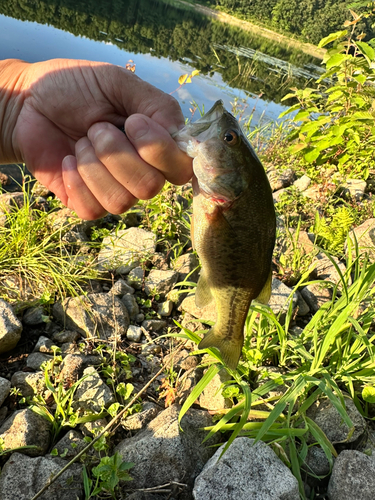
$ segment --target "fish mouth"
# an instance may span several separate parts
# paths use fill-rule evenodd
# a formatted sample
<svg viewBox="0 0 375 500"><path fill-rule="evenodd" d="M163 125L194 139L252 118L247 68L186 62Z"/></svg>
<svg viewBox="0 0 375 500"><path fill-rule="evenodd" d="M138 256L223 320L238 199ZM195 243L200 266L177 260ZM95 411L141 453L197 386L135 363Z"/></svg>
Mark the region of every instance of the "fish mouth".
<svg viewBox="0 0 375 500"><path fill-rule="evenodd" d="M217 193L213 192L209 187L201 183L197 180L199 194L200 192L203 196L203 197L212 202L216 205L220 206L226 209L230 207L236 199L231 199L228 197L224 195Z"/></svg>

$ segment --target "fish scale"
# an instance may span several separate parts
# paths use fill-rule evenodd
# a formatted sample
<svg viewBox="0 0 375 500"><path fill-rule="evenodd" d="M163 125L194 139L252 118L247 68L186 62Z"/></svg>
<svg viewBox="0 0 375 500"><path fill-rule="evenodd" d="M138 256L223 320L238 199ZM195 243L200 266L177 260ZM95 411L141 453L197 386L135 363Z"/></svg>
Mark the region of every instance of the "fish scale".
<svg viewBox="0 0 375 500"><path fill-rule="evenodd" d="M244 323L252 300L268 301L271 289L271 268L272 254L275 241L276 221L271 188L265 171L236 119L224 109L222 101L218 101L208 113L194 123L189 124L176 135L175 139L180 148L194 158L192 240L202 265L201 275L196 290L196 306L203 307L214 300L217 308L217 322L200 342L199 348L218 348L228 368L235 369L239 360L243 344Z"/></svg>

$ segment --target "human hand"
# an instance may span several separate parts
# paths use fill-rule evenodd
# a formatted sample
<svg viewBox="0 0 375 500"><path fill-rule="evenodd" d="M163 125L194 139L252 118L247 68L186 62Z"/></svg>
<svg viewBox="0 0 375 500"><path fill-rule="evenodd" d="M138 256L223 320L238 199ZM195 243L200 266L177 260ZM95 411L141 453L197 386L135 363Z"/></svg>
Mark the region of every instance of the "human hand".
<svg viewBox="0 0 375 500"><path fill-rule="evenodd" d="M0 126L2 123L0 163L25 162L28 168L38 180L56 194L65 205L75 210L82 219L93 219L103 216L107 211L115 214L122 213L135 204L138 198L145 199L152 198L162 187L166 179L175 184L184 184L192 177L191 159L181 152L170 135L184 124L182 113L175 99L152 86L124 68L104 63L60 59L32 64L12 60L0 75ZM126 136L118 129L125 124ZM3 101L7 103L5 113L1 111Z"/></svg>

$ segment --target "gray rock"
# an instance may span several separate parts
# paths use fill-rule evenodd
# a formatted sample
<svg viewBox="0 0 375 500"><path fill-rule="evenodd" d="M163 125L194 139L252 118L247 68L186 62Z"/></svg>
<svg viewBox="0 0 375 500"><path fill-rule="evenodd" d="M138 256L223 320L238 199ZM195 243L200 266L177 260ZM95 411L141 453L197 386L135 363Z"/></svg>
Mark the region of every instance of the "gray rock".
<svg viewBox="0 0 375 500"><path fill-rule="evenodd" d="M145 230L137 227L127 229L114 232L103 240L102 248L98 256L98 271L114 270L118 274L126 274L134 268L138 266L141 259L147 259L155 252L156 246L156 235L151 232Z"/></svg>
<svg viewBox="0 0 375 500"><path fill-rule="evenodd" d="M199 403L201 407L210 411L221 410L221 409L230 408L232 405L230 400L224 398L222 395L223 384L232 378L224 368L219 373L215 375L208 385L206 386L199 399Z"/></svg>
<svg viewBox="0 0 375 500"><path fill-rule="evenodd" d="M33 352L27 357L26 364L27 367L32 369L36 371L41 370L41 366L44 362L53 360L54 358L53 356L45 353L35 352L36 353Z"/></svg>
<svg viewBox="0 0 375 500"><path fill-rule="evenodd" d="M308 448L307 456L305 462L304 468L308 473L320 476L325 476L329 474L331 469L330 464L327 458L325 453L321 447L317 446L312 446Z"/></svg>
<svg viewBox="0 0 375 500"><path fill-rule="evenodd" d="M268 304L276 316L279 312L284 314L287 312L291 298L293 306L293 310L295 310L297 306L297 301L298 299L296 294L291 292L293 291L282 282L276 278L273 278L272 283L272 291L270 299Z"/></svg>
<svg viewBox="0 0 375 500"><path fill-rule="evenodd" d="M72 342L66 342L61 345L61 354L63 357L69 354L75 354L80 355L81 353L76 343Z"/></svg>
<svg viewBox="0 0 375 500"><path fill-rule="evenodd" d="M29 500L33 497L45 486L52 476L56 475L68 462L60 458L44 457L31 458L20 453L13 453L3 468L0 477L0 496L1 500ZM51 485L43 495L39 497L39 500L81 500L84 498L82 478L82 465L74 464Z"/></svg>
<svg viewBox="0 0 375 500"><path fill-rule="evenodd" d="M142 347L142 355L147 356L151 355L152 354L157 354L161 353L161 346L156 344L150 343L152 344L144 344Z"/></svg>
<svg viewBox="0 0 375 500"><path fill-rule="evenodd" d="M178 280L180 282L186 279L193 282L197 282L199 277L199 261L195 253L188 253L182 255L175 260L173 266L174 270L179 273Z"/></svg>
<svg viewBox="0 0 375 500"><path fill-rule="evenodd" d="M283 195L288 192L287 188L282 188L272 193L273 199L274 204L276 204L280 202L282 195Z"/></svg>
<svg viewBox="0 0 375 500"><path fill-rule="evenodd" d="M176 353L173 351L164 358L164 362L167 369L173 368L175 372L176 371L183 370L185 371L193 369L198 365L198 357L191 355L191 353L184 348Z"/></svg>
<svg viewBox="0 0 375 500"><path fill-rule="evenodd" d="M120 453L124 460L134 462L135 466L131 469L131 475L133 479L132 488L137 489L162 485L174 481L181 482L187 484L187 491L183 492L179 498L184 500L191 498L191 493L193 481L213 452L209 445L216 442L218 438L201 445L206 433L200 429L211 424L211 419L205 411L190 409L181 421L182 432L178 422L179 407L174 405L163 411L135 436L124 440L113 450Z"/></svg>
<svg viewBox="0 0 375 500"><path fill-rule="evenodd" d="M94 367L89 367L84 370L83 375L87 376L79 385L74 395L74 399L73 408L77 409L81 408L93 411L99 413L103 407L107 407L111 404L115 402L115 398L108 386L103 381Z"/></svg>
<svg viewBox="0 0 375 500"><path fill-rule="evenodd" d="M344 276L346 271L346 266L335 257L331 255L331 259L324 254L322 253L318 253L315 260L316 265L315 270L318 278L321 279L333 282L333 283L338 284L341 280L340 275L331 260L332 258L335 263L341 271Z"/></svg>
<svg viewBox="0 0 375 500"><path fill-rule="evenodd" d="M321 186L315 184L305 189L307 190L302 191L303 196L304 196L311 199L315 201L319 201L321 198Z"/></svg>
<svg viewBox="0 0 375 500"><path fill-rule="evenodd" d="M55 332L52 337L53 341L61 344L64 343L72 343L78 340L81 336L78 332L69 330L65 330L63 331Z"/></svg>
<svg viewBox="0 0 375 500"><path fill-rule="evenodd" d="M17 344L20 339L22 330L22 324L15 315L12 308L8 303L1 299L0 300L0 353L6 352L14 348Z"/></svg>
<svg viewBox="0 0 375 500"><path fill-rule="evenodd" d="M61 302L56 302L53 307L53 314L56 319L64 324L68 328L76 330L86 337L98 337L106 340L115 335L124 336L129 325L129 315L125 306L118 297L104 293L98 293L85 296L74 297L65 299Z"/></svg>
<svg viewBox="0 0 375 500"><path fill-rule="evenodd" d="M4 450L12 449L24 446L33 446L33 448L25 449L21 452L29 456L37 456L44 455L48 449L50 436L51 423L42 416L27 408L23 410L19 410L13 413L0 427L0 437L3 441Z"/></svg>
<svg viewBox="0 0 375 500"><path fill-rule="evenodd" d="M22 322L26 325L36 325L49 322L50 321L48 315L45 314L44 309L42 306L37 306L39 307L35 307L27 309L24 313L22 318Z"/></svg>
<svg viewBox="0 0 375 500"><path fill-rule="evenodd" d="M154 403L148 402L144 402L142 411L129 416L124 419L122 419L121 424L124 429L130 431L134 431L139 430L143 428L152 420L158 415L159 409Z"/></svg>
<svg viewBox="0 0 375 500"><path fill-rule="evenodd" d="M138 323L142 323L144 321L145 317L146 316L142 313L138 314L137 315L134 319L135 322Z"/></svg>
<svg viewBox="0 0 375 500"><path fill-rule="evenodd" d="M288 168L281 172L277 170L273 167L267 170L267 174L271 187L272 191L277 191L283 188L289 187L292 183L294 179L295 175L293 170Z"/></svg>
<svg viewBox="0 0 375 500"><path fill-rule="evenodd" d="M117 296L121 296L127 294L134 294L135 290L130 286L128 284L125 280L121 279L119 279L114 284L111 290L110 289L110 293Z"/></svg>
<svg viewBox="0 0 375 500"><path fill-rule="evenodd" d="M106 419L105 418L101 418L93 421L84 423L79 426L79 430L86 436L93 437L100 433L103 429L108 423Z"/></svg>
<svg viewBox="0 0 375 500"><path fill-rule="evenodd" d="M8 408L6 406L2 406L4 407L0 408L0 426L1 426L3 422L4 422L8 415Z"/></svg>
<svg viewBox="0 0 375 500"><path fill-rule="evenodd" d="M333 444L343 442L350 443L354 443L360 439L366 430L366 424L364 419L357 409L351 398L345 396L346 411L354 426L354 433L349 438L349 428L342 420L340 415L329 399L320 399L313 403L305 414L317 424ZM316 440L312 436L308 438L310 443Z"/></svg>
<svg viewBox="0 0 375 500"><path fill-rule="evenodd" d="M208 306L202 308L198 308L195 303L195 295L191 294L186 297L182 302L179 308L179 310L186 312L193 316L202 320L211 321L216 321L217 312L216 311L216 306L213 300Z"/></svg>
<svg viewBox="0 0 375 500"><path fill-rule="evenodd" d="M34 196L39 197L46 197L51 194L51 191L46 187L38 181L35 181L35 182L32 187L31 191Z"/></svg>
<svg viewBox="0 0 375 500"><path fill-rule="evenodd" d="M133 342L140 342L142 335L142 328L134 325L130 325L128 328L126 335L127 339Z"/></svg>
<svg viewBox="0 0 375 500"><path fill-rule="evenodd" d="M311 180L305 173L304 175L295 181L294 181L293 185L300 191L305 191L309 186L311 182Z"/></svg>
<svg viewBox="0 0 375 500"><path fill-rule="evenodd" d="M40 336L33 350L33 352L41 352L47 354L53 354L52 346L54 345L53 341L48 338L48 337Z"/></svg>
<svg viewBox="0 0 375 500"><path fill-rule="evenodd" d="M300 499L297 479L292 474L288 468L263 441L253 445L254 440L243 437L237 437L223 456L219 460L224 445L218 449L213 457L208 461L203 470L195 481L193 496L195 500L250 500L296 500Z"/></svg>
<svg viewBox="0 0 375 500"><path fill-rule="evenodd" d="M356 450L344 450L339 455L335 462L330 480L328 486L328 496L330 500L373 500L375 488L375 461L366 455Z"/></svg>
<svg viewBox="0 0 375 500"><path fill-rule="evenodd" d="M358 242L359 252L367 254L371 262L375 262L375 218L370 218L362 224L349 233L352 242L353 252L354 255L354 244L355 240Z"/></svg>
<svg viewBox="0 0 375 500"><path fill-rule="evenodd" d="M127 278L128 284L132 287L137 290L141 290L143 285L145 272L143 268L141 267L136 267L130 271L128 276Z"/></svg>
<svg viewBox="0 0 375 500"><path fill-rule="evenodd" d="M317 312L320 307L331 299L332 295L331 289L324 285L319 283L312 283L301 289L301 294L303 298L311 309L313 313Z"/></svg>
<svg viewBox="0 0 375 500"><path fill-rule="evenodd" d="M310 308L304 299L299 291L297 289L296 293L297 297L297 315L299 316L303 316L307 315L310 311Z"/></svg>
<svg viewBox="0 0 375 500"><path fill-rule="evenodd" d="M40 371L35 373L25 372L15 372L11 379L11 386L16 388L20 390L23 397L31 397L37 394L42 394L46 389L45 381L45 377L43 372Z"/></svg>
<svg viewBox="0 0 375 500"><path fill-rule="evenodd" d="M8 396L10 392L11 386L11 382L8 380L4 378L0 377L0 407Z"/></svg>
<svg viewBox="0 0 375 500"><path fill-rule="evenodd" d="M54 448L57 452L60 457L66 459L70 459L74 457L88 445L83 439L83 435L75 430L72 429L67 432L67 434L57 442Z"/></svg>
<svg viewBox="0 0 375 500"><path fill-rule="evenodd" d="M158 312L157 310L158 315L162 316L163 317L168 317L171 315L173 308L174 303L170 300L166 300L168 301L163 302L158 305Z"/></svg>
<svg viewBox="0 0 375 500"><path fill-rule="evenodd" d="M359 179L346 179L345 183L343 187L342 195L345 197L351 197L355 198L356 201L360 201L363 197L367 186L366 181Z"/></svg>
<svg viewBox="0 0 375 500"><path fill-rule="evenodd" d="M158 332L160 331L167 326L167 322L164 320L155 319L152 319L148 320L144 320L142 323L142 327L146 329L149 332Z"/></svg>
<svg viewBox="0 0 375 500"><path fill-rule="evenodd" d="M129 314L130 319L134 319L139 313L139 308L138 304L134 295L128 293L123 296L121 300L122 302L125 306Z"/></svg>
<svg viewBox="0 0 375 500"><path fill-rule="evenodd" d="M151 259L150 260L151 265L155 268L161 270L169 270L169 264L168 266L169 258L168 254L164 254L160 252L155 252Z"/></svg>
<svg viewBox="0 0 375 500"><path fill-rule="evenodd" d="M164 270L152 269L149 274L145 281L145 291L147 295L158 295L163 299L172 289L178 280L178 272L170 270Z"/></svg>

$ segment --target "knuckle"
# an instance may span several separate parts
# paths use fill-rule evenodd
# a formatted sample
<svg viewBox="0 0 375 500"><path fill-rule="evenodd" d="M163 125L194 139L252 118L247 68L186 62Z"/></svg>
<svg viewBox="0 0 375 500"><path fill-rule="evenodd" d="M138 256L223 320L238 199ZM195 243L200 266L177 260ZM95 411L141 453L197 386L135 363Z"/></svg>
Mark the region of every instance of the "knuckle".
<svg viewBox="0 0 375 500"><path fill-rule="evenodd" d="M113 214L120 214L125 212L135 204L136 200L127 190L120 188L107 193L104 200L102 204L107 211Z"/></svg>
<svg viewBox="0 0 375 500"><path fill-rule="evenodd" d="M160 172L156 171L152 171L146 173L139 181L134 191L137 197L144 200L153 198L161 190L163 186L165 181L164 176Z"/></svg>

